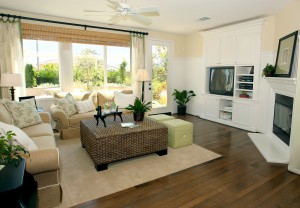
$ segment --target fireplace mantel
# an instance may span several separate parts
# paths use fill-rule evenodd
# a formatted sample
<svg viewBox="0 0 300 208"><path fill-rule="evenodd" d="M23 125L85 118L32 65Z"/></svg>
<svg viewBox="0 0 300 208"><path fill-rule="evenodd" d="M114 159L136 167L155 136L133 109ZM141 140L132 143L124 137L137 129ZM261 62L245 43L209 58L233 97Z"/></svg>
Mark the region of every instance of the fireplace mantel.
<svg viewBox="0 0 300 208"><path fill-rule="evenodd" d="M283 94L290 95L288 96L294 97L296 90L296 82L297 82L296 78L286 78L280 77L282 78L276 77L266 77L266 79L270 85L270 86L274 91L278 93Z"/></svg>

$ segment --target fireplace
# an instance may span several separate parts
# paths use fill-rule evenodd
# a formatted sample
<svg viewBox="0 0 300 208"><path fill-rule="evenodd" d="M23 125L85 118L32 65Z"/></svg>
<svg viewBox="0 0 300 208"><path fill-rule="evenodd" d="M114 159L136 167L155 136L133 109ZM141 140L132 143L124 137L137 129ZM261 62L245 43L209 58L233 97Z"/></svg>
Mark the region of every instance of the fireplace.
<svg viewBox="0 0 300 208"><path fill-rule="evenodd" d="M274 119L273 117L273 133L281 140L286 144L289 145L290 143L291 124L292 122L293 102L294 98L279 94L275 94Z"/></svg>
<svg viewBox="0 0 300 208"><path fill-rule="evenodd" d="M268 104L268 111L263 111L267 113L267 119L265 119L267 125L266 128L266 132L262 133L248 133L250 138L263 156L267 162L274 163L279 163L288 164L290 160L290 149L293 144L290 140L291 130L293 128L292 121L293 100L294 100L296 89L296 78L284 78L270 77L266 79L270 87L268 93L266 91L265 98Z"/></svg>

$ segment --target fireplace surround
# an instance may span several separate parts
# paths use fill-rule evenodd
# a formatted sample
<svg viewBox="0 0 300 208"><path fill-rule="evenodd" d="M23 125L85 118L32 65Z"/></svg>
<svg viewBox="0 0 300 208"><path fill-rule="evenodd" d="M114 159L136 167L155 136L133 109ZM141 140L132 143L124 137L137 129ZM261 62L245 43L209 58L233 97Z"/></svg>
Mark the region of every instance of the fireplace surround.
<svg viewBox="0 0 300 208"><path fill-rule="evenodd" d="M267 130L265 134L255 133L250 133L248 134L250 138L256 146L267 162L274 163L281 163L288 164L290 159L290 149L289 142L286 142L281 139L277 135L273 133L273 125L274 119L276 124L280 126L278 119L278 115L275 114L274 118L274 112L277 108L281 108L281 110L290 112L290 110L285 109L282 107L275 106L276 96L281 100L283 98L280 96L286 96L288 100L292 100L292 104L293 102L296 90L296 78L282 78L270 77L266 78L270 86L269 101L269 105ZM291 122L290 126L293 127L293 120L291 116L289 121L286 118L284 122ZM291 129L286 131L291 133Z"/></svg>

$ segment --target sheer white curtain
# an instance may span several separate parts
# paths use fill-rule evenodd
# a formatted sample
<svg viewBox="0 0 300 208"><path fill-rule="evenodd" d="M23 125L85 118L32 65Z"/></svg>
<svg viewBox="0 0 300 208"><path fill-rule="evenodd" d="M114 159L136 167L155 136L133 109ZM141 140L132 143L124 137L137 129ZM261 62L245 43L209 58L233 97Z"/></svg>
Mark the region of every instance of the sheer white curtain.
<svg viewBox="0 0 300 208"><path fill-rule="evenodd" d="M144 35L136 34L131 34L131 79L133 92L136 96L141 97L141 92L140 87L137 81L137 75L138 69L144 69L145 67L145 48Z"/></svg>
<svg viewBox="0 0 300 208"><path fill-rule="evenodd" d="M22 49L22 42L20 30L20 20L17 21L5 19L2 17L0 20L0 77L2 73L19 73L24 75L24 69ZM16 100L18 100L17 98L25 94L25 76L21 76L23 77L23 87L17 87L15 93ZM4 98L11 99L9 88L2 87L0 91L0 98Z"/></svg>

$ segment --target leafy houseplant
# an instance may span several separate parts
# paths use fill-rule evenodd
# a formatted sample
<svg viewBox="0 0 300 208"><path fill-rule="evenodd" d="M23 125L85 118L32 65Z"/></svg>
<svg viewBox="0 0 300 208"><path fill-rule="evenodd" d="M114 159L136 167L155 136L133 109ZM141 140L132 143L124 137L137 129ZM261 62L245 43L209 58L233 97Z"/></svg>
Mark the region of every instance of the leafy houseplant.
<svg viewBox="0 0 300 208"><path fill-rule="evenodd" d="M2 135L2 133L0 133L0 164L5 165L11 165L15 167L18 167L20 163L23 159L20 155L29 156L29 152L24 148L20 145L15 145L13 136L16 136L16 134L11 131L7 131L5 135Z"/></svg>
<svg viewBox="0 0 300 208"><path fill-rule="evenodd" d="M134 121L143 121L144 117L144 113L150 110L150 108L151 102L146 103L146 102L141 100L141 99L136 97L133 105L131 104L130 103L128 107L124 108L131 111L133 111Z"/></svg>
<svg viewBox="0 0 300 208"><path fill-rule="evenodd" d="M262 76L269 77L273 76L275 69L275 67L273 65L269 64L268 63L264 69L263 68Z"/></svg>
<svg viewBox="0 0 300 208"><path fill-rule="evenodd" d="M174 96L174 99L178 105L177 108L177 114L180 115L185 115L186 113L186 103L188 103L192 97L196 96L196 95L193 90L187 91L188 90L179 91L176 89L174 89L174 91L172 95Z"/></svg>

